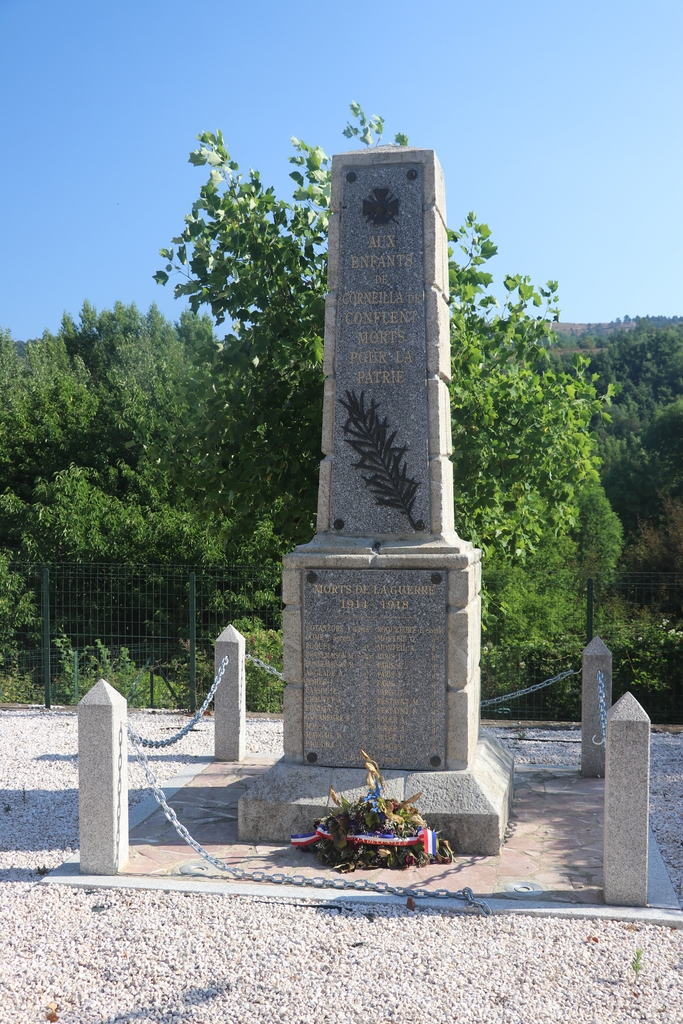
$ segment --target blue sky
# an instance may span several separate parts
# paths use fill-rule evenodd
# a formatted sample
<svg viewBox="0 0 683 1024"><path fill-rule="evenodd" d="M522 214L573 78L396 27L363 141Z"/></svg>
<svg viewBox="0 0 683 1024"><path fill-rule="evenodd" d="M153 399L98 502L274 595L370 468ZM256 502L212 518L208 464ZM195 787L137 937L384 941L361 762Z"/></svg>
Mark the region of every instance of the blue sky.
<svg viewBox="0 0 683 1024"><path fill-rule="evenodd" d="M206 0L199 4L169 0L118 0L113 4L68 0L0 0L0 323L21 340L58 327L64 309L76 314L86 298L101 309L120 299L146 309L153 300L173 319L183 307L151 279L162 264L157 250L177 234L207 172L186 162L198 131L222 128L233 157L246 169L255 166L280 194L290 194L289 137L294 134L333 153L350 147L341 134L352 98L386 118L388 135L405 131L413 145L435 148L446 173L449 222L455 228L470 209L490 224L500 251L492 266L499 280L505 272L530 274L535 282L558 278L563 321L600 321L627 315L683 315L683 237L682 113L683 101L683 6L679 0L544 0L502 0L360 3Z"/></svg>

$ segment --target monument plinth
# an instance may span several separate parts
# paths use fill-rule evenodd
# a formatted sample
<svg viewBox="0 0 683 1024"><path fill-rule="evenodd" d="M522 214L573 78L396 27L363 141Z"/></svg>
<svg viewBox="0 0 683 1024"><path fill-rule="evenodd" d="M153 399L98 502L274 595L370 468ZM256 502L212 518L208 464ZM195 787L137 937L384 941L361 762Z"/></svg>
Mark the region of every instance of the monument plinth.
<svg viewBox="0 0 683 1024"><path fill-rule="evenodd" d="M239 801L239 836L244 840L281 841L309 828L328 806L329 786L348 796L363 790L365 774L360 748L377 760L403 796L422 790L420 809L460 853L497 853L504 834L512 792L512 759L492 737L479 738L480 552L454 532L449 390L450 356L445 189L435 152L401 147L380 147L333 157L324 366L326 374L316 537L284 558L284 758Z"/></svg>

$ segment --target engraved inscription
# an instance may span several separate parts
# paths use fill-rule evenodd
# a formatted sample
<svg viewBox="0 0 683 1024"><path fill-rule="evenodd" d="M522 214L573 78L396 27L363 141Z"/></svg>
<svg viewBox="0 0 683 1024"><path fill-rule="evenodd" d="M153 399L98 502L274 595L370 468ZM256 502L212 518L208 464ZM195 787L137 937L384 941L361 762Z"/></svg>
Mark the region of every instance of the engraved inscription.
<svg viewBox="0 0 683 1024"><path fill-rule="evenodd" d="M411 534L417 522L430 523L426 365L422 168L415 168L415 179L407 179L405 165L356 166L352 183L344 175L339 259L340 280L335 367L337 406L335 414L335 461L332 477L331 520L344 520L344 534ZM364 391L367 408L374 402L402 446L406 444L405 459L406 478L422 483L415 496L409 516L401 503L378 503L355 468L356 462L348 445L348 413L343 404L351 393L358 397Z"/></svg>
<svg viewBox="0 0 683 1024"><path fill-rule="evenodd" d="M437 757L441 766L445 764L446 620L446 582L434 583L434 574L426 570L317 570L315 582L305 582L304 617L304 752L317 754L316 764L343 767L362 767L361 748L378 758L383 767L435 770Z"/></svg>

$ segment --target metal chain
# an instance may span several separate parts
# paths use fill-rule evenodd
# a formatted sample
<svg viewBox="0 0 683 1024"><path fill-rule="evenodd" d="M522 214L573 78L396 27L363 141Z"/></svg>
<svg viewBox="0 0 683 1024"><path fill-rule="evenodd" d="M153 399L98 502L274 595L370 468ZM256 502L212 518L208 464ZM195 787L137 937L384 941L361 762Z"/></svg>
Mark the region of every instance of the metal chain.
<svg viewBox="0 0 683 1024"><path fill-rule="evenodd" d="M373 882L366 879L328 878L321 876L308 877L300 874L288 875L282 872L270 873L258 870L252 871L231 867L222 860L212 855L190 835L187 829L178 819L174 810L169 805L148 762L146 754L140 743L137 735L128 725L128 732L155 798L161 807L165 816L181 838L204 859L218 869L239 880L280 884L284 883L302 887L343 891L351 890L393 895L409 898L420 899L429 897L464 901L468 908L475 908L484 916L491 915L491 909L485 901L476 899L470 887L455 891L444 889L431 890L390 885L383 882Z"/></svg>
<svg viewBox="0 0 683 1024"><path fill-rule="evenodd" d="M480 706L484 707L501 703L507 700L533 692L567 677L579 673L573 670L569 670L561 673L553 678L549 679L525 689L499 697L494 698L481 702ZM262 660L247 653L245 658L250 661L267 672L276 676L280 679L284 680L284 674L263 662Z"/></svg>
<svg viewBox="0 0 683 1024"><path fill-rule="evenodd" d="M598 696L598 706L602 739L598 741L594 735L591 742L596 745L606 745L606 705L604 681L604 676L602 671L598 670L596 675Z"/></svg>
<svg viewBox="0 0 683 1024"><path fill-rule="evenodd" d="M524 695L534 692L570 676L579 674L577 670L568 670L542 682L516 692L483 701L479 704L482 708L500 703Z"/></svg>
<svg viewBox="0 0 683 1024"><path fill-rule="evenodd" d="M273 667L267 664L260 659L247 653L245 655L246 659L263 669L270 674L274 675L284 681L284 674Z"/></svg>
<svg viewBox="0 0 683 1024"><path fill-rule="evenodd" d="M177 742L186 735L203 716L214 696L229 662L227 654L220 665L212 686L203 704L193 717L180 731L170 738L159 740L152 740L141 737L128 724L128 731L131 738L136 745L157 748L169 746Z"/></svg>

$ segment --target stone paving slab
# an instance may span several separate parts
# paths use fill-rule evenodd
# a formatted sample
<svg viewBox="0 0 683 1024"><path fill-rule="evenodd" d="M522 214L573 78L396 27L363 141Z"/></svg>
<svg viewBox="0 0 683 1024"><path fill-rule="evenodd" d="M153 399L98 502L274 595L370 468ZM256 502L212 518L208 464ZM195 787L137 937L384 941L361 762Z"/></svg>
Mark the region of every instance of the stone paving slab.
<svg viewBox="0 0 683 1024"><path fill-rule="evenodd" d="M268 883L230 882L170 875L160 876L89 876L80 874L78 854L74 855L40 881L41 885L62 885L89 890L136 890L220 895L232 898L244 898L266 902L318 906L342 910L353 906L365 909L374 904L406 907L405 896L353 891L336 893L329 890L316 891L292 885L276 885ZM519 914L543 918L606 920L656 925L683 929L683 911L652 903L645 908L619 907L527 899L500 892L494 898L487 894L486 902L493 915ZM453 900L425 897L419 899L418 908L436 910L440 912L469 914L479 912Z"/></svg>
<svg viewBox="0 0 683 1024"><path fill-rule="evenodd" d="M499 894L502 898L570 904L602 905L602 841L604 780L581 778L575 767L521 765L516 771L513 809L504 847L498 857L474 856L456 857L452 864L406 869L399 872L380 869L361 872L365 879L407 886L455 889L469 887L479 895ZM168 800L183 824L208 851L232 866L250 870L339 878L339 874L319 864L312 853L280 845L237 843L237 801L273 763L275 758L249 756L243 763L211 762ZM178 837L159 809L130 831L130 861L118 877L123 885L126 877L141 877L225 880L227 876L201 858Z"/></svg>

